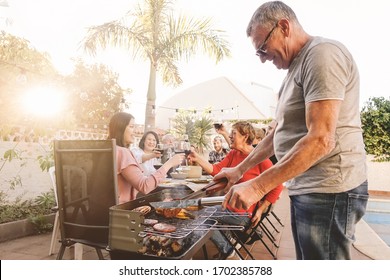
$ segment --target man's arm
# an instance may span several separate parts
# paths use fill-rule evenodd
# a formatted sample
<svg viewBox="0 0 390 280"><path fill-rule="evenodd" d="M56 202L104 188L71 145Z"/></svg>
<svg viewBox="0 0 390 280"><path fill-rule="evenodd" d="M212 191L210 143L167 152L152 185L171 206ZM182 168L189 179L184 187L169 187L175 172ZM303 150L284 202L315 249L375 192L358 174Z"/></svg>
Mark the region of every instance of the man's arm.
<svg viewBox="0 0 390 280"><path fill-rule="evenodd" d="M340 100L325 100L321 101L317 101L306 104L306 124L309 132L297 142L294 146L279 162L256 178L234 186L226 196L223 206L229 204L234 207L247 209L251 205L259 200L266 194L276 186L281 184L303 173L319 160L333 150L335 146L335 134L341 102ZM254 161L254 155L251 160L243 162L243 166L247 166L248 162Z"/></svg>

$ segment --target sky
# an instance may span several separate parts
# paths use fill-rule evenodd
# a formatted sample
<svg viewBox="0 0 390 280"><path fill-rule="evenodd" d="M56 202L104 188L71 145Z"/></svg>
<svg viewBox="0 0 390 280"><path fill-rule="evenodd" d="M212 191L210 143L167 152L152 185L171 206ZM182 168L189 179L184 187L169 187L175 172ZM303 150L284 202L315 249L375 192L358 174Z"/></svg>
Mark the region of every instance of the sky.
<svg viewBox="0 0 390 280"><path fill-rule="evenodd" d="M68 75L72 69L71 59L80 56L89 62L106 63L115 72L119 73L119 82L123 88L132 88L130 112L135 115L137 123L143 123L144 114L143 107L146 102L149 68L148 62L135 61L123 50L108 50L100 53L94 58L87 56L80 47L80 42L85 35L88 27L102 24L121 17L142 0L7 0L9 7L0 7L0 19L7 17L12 18L12 26L6 28L9 33L26 38L40 51L49 53L53 62L60 72ZM350 51L354 57L359 68L361 79L361 107L373 96L390 97L388 86L390 55L386 30L388 13L390 9L390 1L376 0L287 0L283 1L292 7L305 30L311 35L327 37L342 42ZM216 29L224 30L231 47L232 57L217 64L202 54L197 54L188 62L184 61L178 66L184 83L178 88L166 88L160 81L157 85L157 106L167 99L179 91L201 82L223 76L245 83L256 82L272 88L277 92L286 72L275 68L271 62L262 64L254 54L255 52L250 40L246 37L245 30L251 16L258 6L265 2L257 0L175 0L174 5L175 12L196 17L211 17Z"/></svg>

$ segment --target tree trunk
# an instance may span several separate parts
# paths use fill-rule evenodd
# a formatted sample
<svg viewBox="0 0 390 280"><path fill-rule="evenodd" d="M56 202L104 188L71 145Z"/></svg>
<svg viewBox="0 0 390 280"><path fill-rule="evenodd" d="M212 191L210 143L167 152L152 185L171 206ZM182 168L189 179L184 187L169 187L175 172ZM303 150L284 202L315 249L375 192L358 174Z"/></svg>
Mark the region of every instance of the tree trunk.
<svg viewBox="0 0 390 280"><path fill-rule="evenodd" d="M155 128L155 113L156 109L155 105L156 101L156 69L153 64L154 63L151 63L150 67L149 86L148 84L147 101L145 111L145 126L144 130L146 131L151 130Z"/></svg>

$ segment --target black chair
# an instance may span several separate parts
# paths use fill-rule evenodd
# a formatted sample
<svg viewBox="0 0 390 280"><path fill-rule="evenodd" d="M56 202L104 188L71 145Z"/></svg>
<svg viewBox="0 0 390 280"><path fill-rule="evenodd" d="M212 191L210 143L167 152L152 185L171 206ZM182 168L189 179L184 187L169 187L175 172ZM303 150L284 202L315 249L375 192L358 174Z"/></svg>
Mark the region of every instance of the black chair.
<svg viewBox="0 0 390 280"><path fill-rule="evenodd" d="M273 207L272 207L270 212L271 214L283 228L284 226L284 225L281 221L281 220L276 214L273 210Z"/></svg>
<svg viewBox="0 0 390 280"><path fill-rule="evenodd" d="M62 259L66 248L76 243L80 243L95 248L98 255L99 259L104 259L101 249L106 249L108 244L109 220L109 208L114 205L118 204L116 167L115 140L55 140L54 145L55 167L61 238L61 247L56 259Z"/></svg>
<svg viewBox="0 0 390 280"><path fill-rule="evenodd" d="M273 259L277 259L276 255L268 245L264 239L265 235L275 247L278 248L278 244L276 243L276 239L266 225L264 220L269 220L268 218L273 208L273 204L271 204L266 211L262 216L260 220L256 226L252 228L248 227L247 229L242 232L238 231L230 231L233 238L230 242L234 249L241 259L244 259L238 247L241 247L252 260L256 260L253 256L247 246L252 244L257 241L260 241L273 258ZM236 246L239 244L240 246Z"/></svg>

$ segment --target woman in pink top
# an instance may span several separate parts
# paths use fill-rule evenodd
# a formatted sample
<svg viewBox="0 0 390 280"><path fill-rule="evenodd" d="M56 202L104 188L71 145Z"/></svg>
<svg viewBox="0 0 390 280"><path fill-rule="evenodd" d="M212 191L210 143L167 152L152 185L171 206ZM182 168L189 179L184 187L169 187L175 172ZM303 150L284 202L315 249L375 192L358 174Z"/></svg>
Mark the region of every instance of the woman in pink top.
<svg viewBox="0 0 390 280"><path fill-rule="evenodd" d="M184 154L176 154L159 168L156 172L147 176L143 175L143 170L129 149L130 144L134 142L134 118L131 114L123 112L119 112L112 117L109 124L109 139L116 139L117 170L118 182L119 203L123 203L135 199L138 193L147 194L156 188L158 184L165 178L167 171L171 168L180 164L184 158Z"/></svg>

